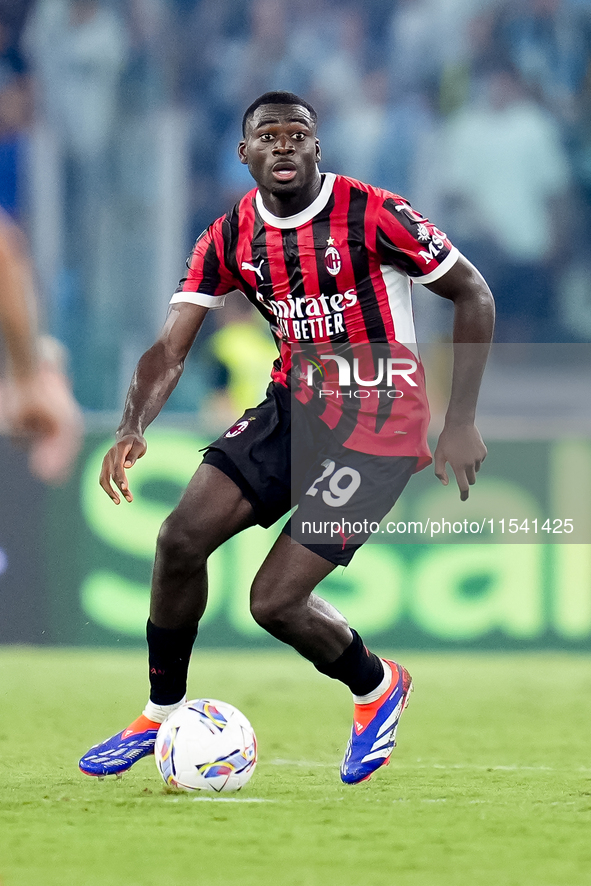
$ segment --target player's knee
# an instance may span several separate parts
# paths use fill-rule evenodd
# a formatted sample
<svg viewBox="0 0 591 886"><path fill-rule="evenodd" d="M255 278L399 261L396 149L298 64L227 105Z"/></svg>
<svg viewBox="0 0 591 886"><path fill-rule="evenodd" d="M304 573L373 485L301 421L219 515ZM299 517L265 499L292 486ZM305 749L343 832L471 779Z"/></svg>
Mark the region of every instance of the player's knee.
<svg viewBox="0 0 591 886"><path fill-rule="evenodd" d="M251 613L255 621L258 625L272 634L281 628L284 616L279 607L272 601L261 599L251 600Z"/></svg>
<svg viewBox="0 0 591 886"><path fill-rule="evenodd" d="M181 569L189 569L193 571L205 565L207 558L207 553L200 534L191 530L176 519L173 512L164 522L159 533L157 543L157 556L160 562L168 565L176 570Z"/></svg>
<svg viewBox="0 0 591 886"><path fill-rule="evenodd" d="M271 593L258 593L255 584L251 598L251 613L257 624L273 635L281 635L289 630L289 626L293 623L295 615L292 606L279 595Z"/></svg>

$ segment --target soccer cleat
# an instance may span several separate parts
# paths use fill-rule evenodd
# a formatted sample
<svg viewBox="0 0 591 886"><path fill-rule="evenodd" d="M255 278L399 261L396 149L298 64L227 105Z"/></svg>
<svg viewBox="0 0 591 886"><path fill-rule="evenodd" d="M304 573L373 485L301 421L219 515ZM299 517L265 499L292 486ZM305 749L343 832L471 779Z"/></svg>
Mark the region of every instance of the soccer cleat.
<svg viewBox="0 0 591 886"><path fill-rule="evenodd" d="M392 671L392 679L388 688L378 700L366 705L355 705L354 720L351 734L341 767L341 780L347 784L356 784L369 779L378 768L388 763L396 743L395 739L399 720L408 703L412 686L412 680L409 673L401 666L393 662L385 661Z"/></svg>
<svg viewBox="0 0 591 886"><path fill-rule="evenodd" d="M124 730L90 749L81 759L79 763L80 770L87 775L96 776L101 780L107 775L115 775L119 777L141 758L154 753L154 747L157 734L160 725L142 715Z"/></svg>

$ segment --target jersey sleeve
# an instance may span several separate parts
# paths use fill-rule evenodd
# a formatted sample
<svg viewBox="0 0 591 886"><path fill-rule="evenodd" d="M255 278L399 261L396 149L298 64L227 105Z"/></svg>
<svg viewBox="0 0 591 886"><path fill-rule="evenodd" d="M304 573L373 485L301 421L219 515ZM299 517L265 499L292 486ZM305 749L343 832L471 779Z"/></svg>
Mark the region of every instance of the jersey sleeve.
<svg viewBox="0 0 591 886"><path fill-rule="evenodd" d="M169 303L186 302L215 309L223 307L226 295L240 286L227 266L225 261L224 218L219 218L203 232L197 240L192 253L187 261L188 275L180 280L179 284Z"/></svg>
<svg viewBox="0 0 591 886"><path fill-rule="evenodd" d="M450 242L447 235L413 209L409 203L401 197L391 196L383 202L378 218L376 240L376 246L383 262L402 271L417 282L424 284L433 282L445 274L455 263L460 253Z"/></svg>

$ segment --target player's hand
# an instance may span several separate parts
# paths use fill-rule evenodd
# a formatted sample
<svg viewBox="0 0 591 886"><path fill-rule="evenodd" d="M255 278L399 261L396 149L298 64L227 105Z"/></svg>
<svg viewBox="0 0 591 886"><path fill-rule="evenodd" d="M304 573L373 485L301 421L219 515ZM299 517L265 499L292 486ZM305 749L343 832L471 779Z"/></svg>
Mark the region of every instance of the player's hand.
<svg viewBox="0 0 591 886"><path fill-rule="evenodd" d="M82 443L83 433L83 416L73 396L69 382L63 372L48 359L44 359L33 377L24 380L12 379L2 385L0 392L0 423L12 437L15 443L29 451L29 466L31 473L45 483L58 485L66 481L70 475Z"/></svg>
<svg viewBox="0 0 591 886"><path fill-rule="evenodd" d="M450 482L446 469L446 462L450 465L455 475L460 492L460 498L463 502L468 499L470 486L476 483L476 475L487 454L487 449L478 430L474 424L445 426L440 436L435 452L434 461L435 474L445 487Z"/></svg>
<svg viewBox="0 0 591 886"><path fill-rule="evenodd" d="M147 449L147 444L143 435L129 434L119 438L104 457L99 480L100 485L115 504L119 504L121 499L117 491L117 488L129 503L133 500L127 481L126 470L132 467L138 459L144 455Z"/></svg>
<svg viewBox="0 0 591 886"><path fill-rule="evenodd" d="M36 373L30 379L14 381L8 388L8 414L10 433L16 440L23 439L27 442L53 435L59 430L59 417L44 385L40 373Z"/></svg>

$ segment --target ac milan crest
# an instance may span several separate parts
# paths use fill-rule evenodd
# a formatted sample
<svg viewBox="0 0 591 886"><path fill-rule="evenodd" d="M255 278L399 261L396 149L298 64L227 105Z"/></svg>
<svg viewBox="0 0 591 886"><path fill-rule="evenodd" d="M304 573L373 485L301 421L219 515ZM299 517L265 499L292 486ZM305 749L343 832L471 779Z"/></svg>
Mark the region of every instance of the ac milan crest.
<svg viewBox="0 0 591 886"><path fill-rule="evenodd" d="M329 245L324 253L325 265L329 273L333 276L337 276L341 270L342 262L340 254L337 248L333 245L334 241L332 238L329 238Z"/></svg>
<svg viewBox="0 0 591 886"><path fill-rule="evenodd" d="M248 427L250 423L250 420L241 420L229 429L224 435L226 438L230 438L235 437L244 432Z"/></svg>

